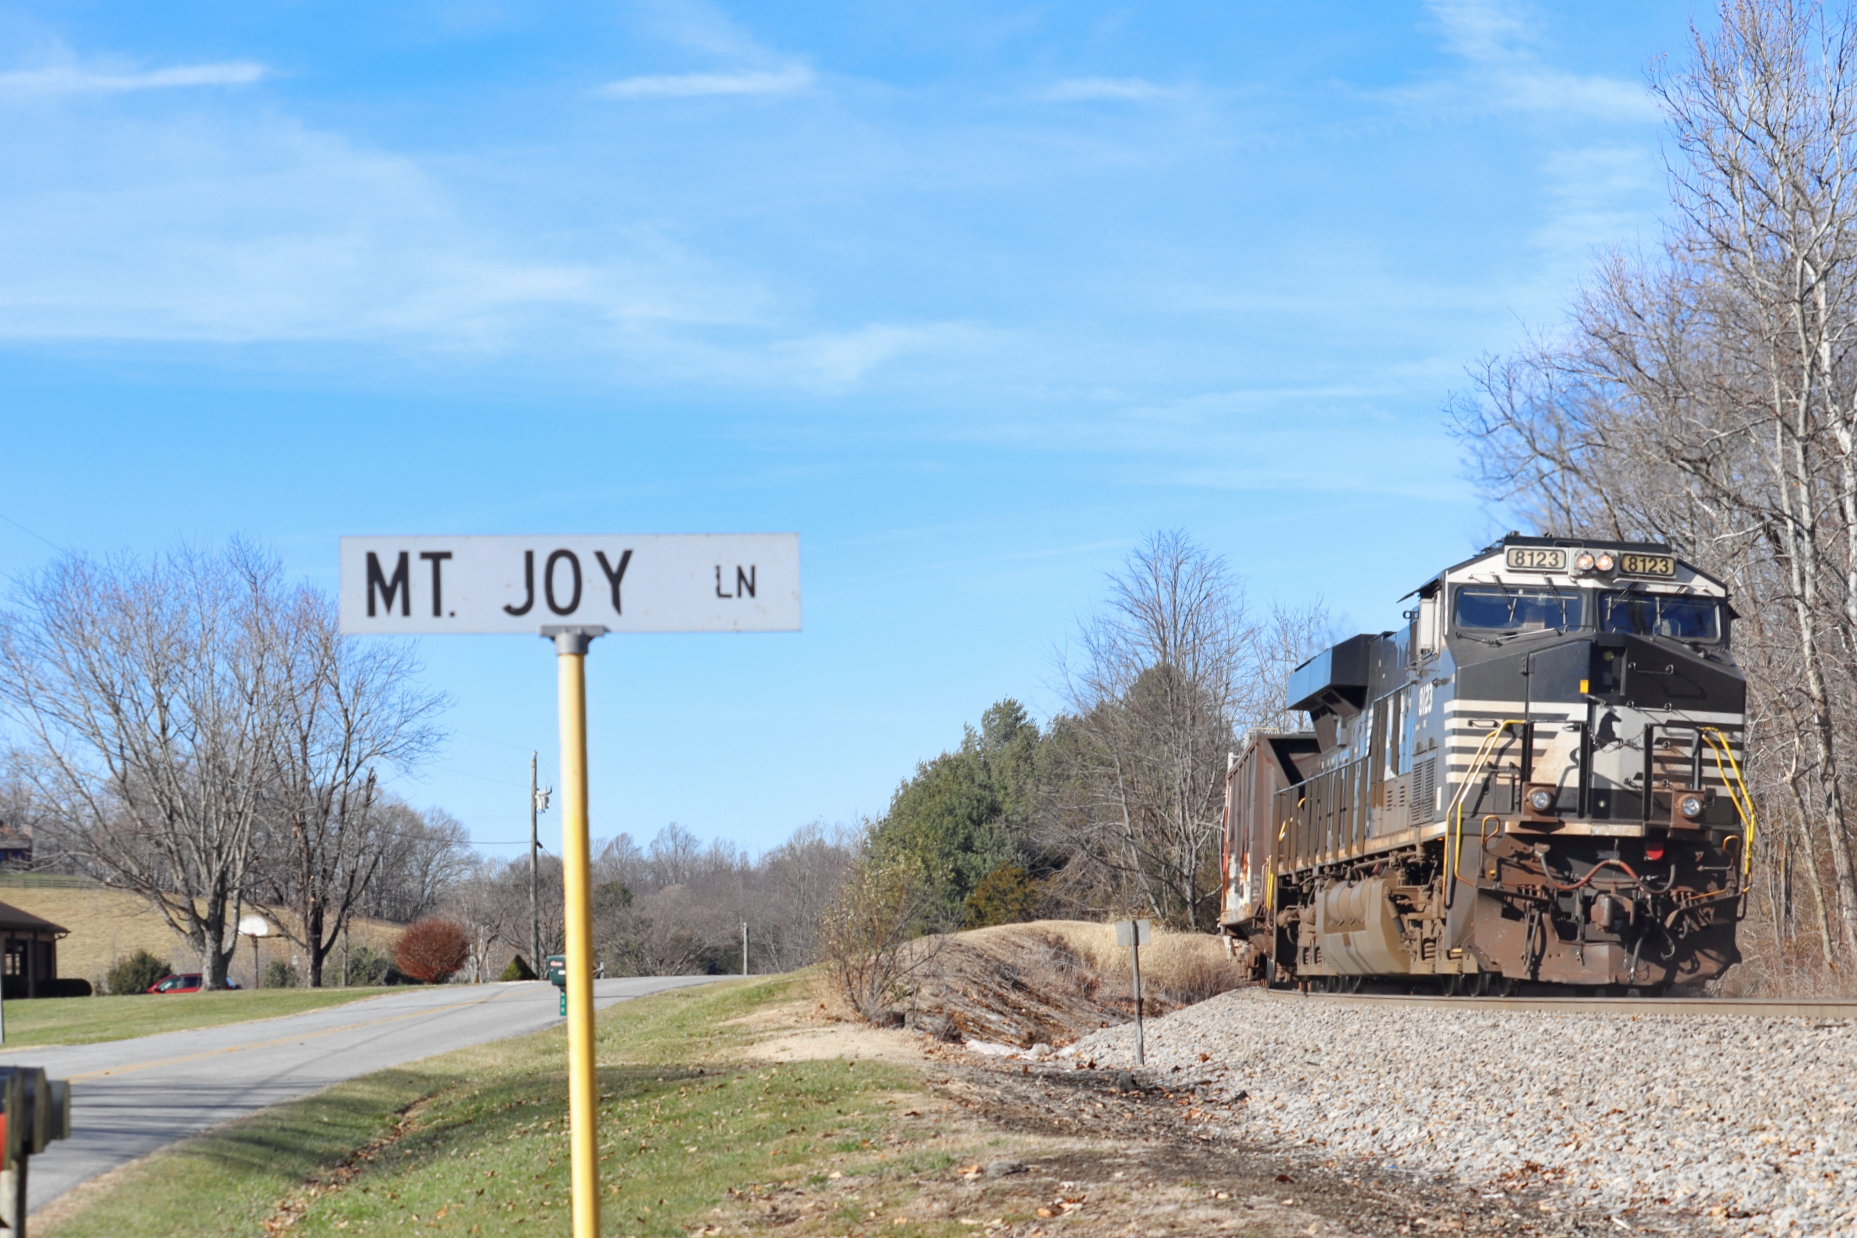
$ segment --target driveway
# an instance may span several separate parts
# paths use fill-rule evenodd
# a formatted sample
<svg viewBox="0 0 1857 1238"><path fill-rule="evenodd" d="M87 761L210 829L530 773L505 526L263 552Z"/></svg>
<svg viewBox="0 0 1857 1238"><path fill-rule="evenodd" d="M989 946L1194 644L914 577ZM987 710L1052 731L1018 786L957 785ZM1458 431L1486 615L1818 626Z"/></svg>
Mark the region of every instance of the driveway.
<svg viewBox="0 0 1857 1238"><path fill-rule="evenodd" d="M72 1136L30 1160L28 1210L37 1210L80 1183L181 1139L230 1120L364 1074L466 1046L521 1035L559 1023L559 991L549 984L527 983L409 988L403 992L281 1018L80 1046L0 1051L0 1064L44 1067L50 1077L71 1079L73 1085ZM683 986L715 982L720 976L609 979L595 982L596 1007ZM188 998L168 996L148 1000L183 1001Z"/></svg>

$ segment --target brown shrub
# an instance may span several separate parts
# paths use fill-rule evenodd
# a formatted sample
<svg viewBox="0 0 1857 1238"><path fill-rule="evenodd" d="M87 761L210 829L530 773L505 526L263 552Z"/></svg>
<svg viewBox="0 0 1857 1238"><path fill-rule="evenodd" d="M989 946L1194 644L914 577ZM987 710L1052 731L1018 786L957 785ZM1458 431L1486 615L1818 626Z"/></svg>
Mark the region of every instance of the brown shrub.
<svg viewBox="0 0 1857 1238"><path fill-rule="evenodd" d="M463 966L469 954L469 938L464 926L454 921L429 916L412 924L402 933L395 947L395 961L399 970L410 978L428 983L442 983Z"/></svg>

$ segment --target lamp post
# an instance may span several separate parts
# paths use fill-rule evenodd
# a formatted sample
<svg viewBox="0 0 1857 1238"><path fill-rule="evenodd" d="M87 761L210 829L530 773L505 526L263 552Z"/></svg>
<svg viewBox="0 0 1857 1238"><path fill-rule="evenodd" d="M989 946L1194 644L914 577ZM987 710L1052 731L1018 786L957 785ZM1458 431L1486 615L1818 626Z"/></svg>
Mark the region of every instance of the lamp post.
<svg viewBox="0 0 1857 1238"><path fill-rule="evenodd" d="M259 966L259 938L271 935L271 927L263 916L254 914L242 917L238 925L238 933L251 939L254 964L254 990L261 988L262 981Z"/></svg>

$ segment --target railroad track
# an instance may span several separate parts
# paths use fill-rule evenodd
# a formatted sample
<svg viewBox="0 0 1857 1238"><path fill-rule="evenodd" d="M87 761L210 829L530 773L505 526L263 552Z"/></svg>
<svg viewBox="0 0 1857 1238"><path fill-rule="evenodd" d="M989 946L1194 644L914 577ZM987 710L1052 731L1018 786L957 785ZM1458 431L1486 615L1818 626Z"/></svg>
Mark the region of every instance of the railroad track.
<svg viewBox="0 0 1857 1238"><path fill-rule="evenodd" d="M1477 1008L1514 1012L1582 1013L1767 1018L1800 1018L1824 1021L1857 1020L1857 1001L1842 999L1801 999L1779 1000L1735 998L1631 997L1456 996L1364 993L1344 994L1304 993L1287 989L1270 989L1267 995L1281 1001L1303 1001L1370 1006L1400 1006L1439 1009Z"/></svg>

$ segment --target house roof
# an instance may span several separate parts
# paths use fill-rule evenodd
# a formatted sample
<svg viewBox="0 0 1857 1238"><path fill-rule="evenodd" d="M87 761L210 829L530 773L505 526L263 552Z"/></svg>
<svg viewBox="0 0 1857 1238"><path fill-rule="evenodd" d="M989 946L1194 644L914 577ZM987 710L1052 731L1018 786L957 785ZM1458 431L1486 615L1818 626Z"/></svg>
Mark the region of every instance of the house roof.
<svg viewBox="0 0 1857 1238"><path fill-rule="evenodd" d="M50 932L62 935L68 934L69 929L5 903L0 903L0 932Z"/></svg>

